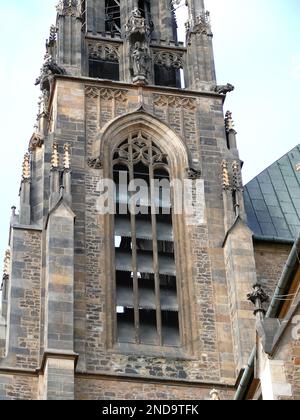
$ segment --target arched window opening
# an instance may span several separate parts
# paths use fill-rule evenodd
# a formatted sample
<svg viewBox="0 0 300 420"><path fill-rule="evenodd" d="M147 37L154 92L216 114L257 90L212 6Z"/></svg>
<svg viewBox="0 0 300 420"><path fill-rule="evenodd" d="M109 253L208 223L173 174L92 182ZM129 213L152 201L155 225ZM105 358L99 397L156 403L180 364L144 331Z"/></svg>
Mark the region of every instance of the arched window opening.
<svg viewBox="0 0 300 420"><path fill-rule="evenodd" d="M155 78L155 85L160 86L179 88L179 89L183 87L182 84L182 78L180 69L170 68L168 68L164 66L159 64L155 64L154 68Z"/></svg>
<svg viewBox="0 0 300 420"><path fill-rule="evenodd" d="M182 54L169 51L156 51L154 61L154 66L155 84L159 86L163 86L179 88L184 88L184 62Z"/></svg>
<svg viewBox="0 0 300 420"><path fill-rule="evenodd" d="M105 30L110 33L112 37L116 34L120 34L121 32L121 28L120 7L120 2L117 0L105 0Z"/></svg>
<svg viewBox="0 0 300 420"><path fill-rule="evenodd" d="M105 79L119 81L120 77L119 60L119 56L117 51L114 47L106 45L99 45L91 43L89 46L89 77Z"/></svg>
<svg viewBox="0 0 300 420"><path fill-rule="evenodd" d="M168 158L147 135L140 131L127 139L118 146L114 152L113 161L113 175L117 190L116 203L115 230L114 234L116 273L116 298L117 338L118 343L123 344L175 347L180 347L179 318L179 308L178 301L172 214L170 180L168 162Z"/></svg>

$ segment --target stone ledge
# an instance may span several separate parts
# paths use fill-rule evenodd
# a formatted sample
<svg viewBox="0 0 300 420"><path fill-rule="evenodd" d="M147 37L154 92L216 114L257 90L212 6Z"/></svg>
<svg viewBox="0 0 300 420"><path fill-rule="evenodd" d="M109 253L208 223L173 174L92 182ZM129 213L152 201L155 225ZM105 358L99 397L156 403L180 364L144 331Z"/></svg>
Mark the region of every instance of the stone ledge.
<svg viewBox="0 0 300 420"><path fill-rule="evenodd" d="M118 375L106 373L98 373L79 371L75 371L75 379L79 378L84 379L95 379L101 381L119 381L139 383L148 384L160 384L174 386L186 387L207 388L207 387L223 389L236 390L236 382L228 383L220 383L200 381L198 382L185 380L181 380L168 378L165 379L163 378L143 377L139 376L118 374Z"/></svg>
<svg viewBox="0 0 300 420"><path fill-rule="evenodd" d="M45 368L47 360L50 359L67 360L71 360L75 362L75 364L74 368L76 369L79 357L79 354L71 352L64 352L52 350L48 350L44 352L40 368L37 371L37 373L44 373Z"/></svg>
<svg viewBox="0 0 300 420"><path fill-rule="evenodd" d="M36 225L28 225L14 224L10 227L13 229L20 230L26 230L42 232L43 230L44 229L40 226Z"/></svg>

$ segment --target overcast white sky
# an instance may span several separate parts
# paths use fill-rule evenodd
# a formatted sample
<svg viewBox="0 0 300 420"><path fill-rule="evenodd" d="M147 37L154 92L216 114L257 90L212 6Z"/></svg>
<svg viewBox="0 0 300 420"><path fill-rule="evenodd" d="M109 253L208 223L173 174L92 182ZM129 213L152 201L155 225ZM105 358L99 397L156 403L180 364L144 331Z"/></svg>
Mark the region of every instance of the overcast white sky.
<svg viewBox="0 0 300 420"><path fill-rule="evenodd" d="M244 178L247 182L266 167L300 142L298 123L300 118L299 108L300 80L300 0L206 0L206 6L211 12L218 80L220 84L230 82L236 86L235 92L229 95L225 107L233 112L238 134L238 141L241 157L245 161ZM49 33L50 24L55 22L55 7L57 0L11 0L7 2L1 1L0 50L0 70L1 92L0 109L2 145L0 156L0 195L1 199L0 216L0 261L7 245L10 208L13 204L18 205L18 192L20 180L22 157L26 151L29 139L32 133L37 109L38 88L33 86L35 79L38 75L44 53L45 40Z"/></svg>

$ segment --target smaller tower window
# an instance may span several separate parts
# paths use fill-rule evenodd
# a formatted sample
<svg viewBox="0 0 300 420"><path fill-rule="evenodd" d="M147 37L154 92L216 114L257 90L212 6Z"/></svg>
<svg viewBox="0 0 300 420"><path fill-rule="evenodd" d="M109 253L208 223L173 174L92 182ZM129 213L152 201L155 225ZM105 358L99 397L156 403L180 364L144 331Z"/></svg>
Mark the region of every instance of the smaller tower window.
<svg viewBox="0 0 300 420"><path fill-rule="evenodd" d="M155 64L154 70L155 74L155 84L159 86L164 86L171 87L180 88L182 87L181 82L181 78L180 69L168 68L158 64Z"/></svg>
<svg viewBox="0 0 300 420"><path fill-rule="evenodd" d="M104 45L99 45L92 43L89 46L89 77L98 78L103 79L114 80L118 81L120 79L119 68L119 58L117 49L112 46Z"/></svg>
<svg viewBox="0 0 300 420"><path fill-rule="evenodd" d="M180 88L183 88L183 72L184 66L182 54L172 51L155 51L154 66L155 84L161 86Z"/></svg>
<svg viewBox="0 0 300 420"><path fill-rule="evenodd" d="M90 59L89 62L89 77L96 78L106 79L110 80L119 81L120 77L119 72L119 63L100 60L94 59Z"/></svg>

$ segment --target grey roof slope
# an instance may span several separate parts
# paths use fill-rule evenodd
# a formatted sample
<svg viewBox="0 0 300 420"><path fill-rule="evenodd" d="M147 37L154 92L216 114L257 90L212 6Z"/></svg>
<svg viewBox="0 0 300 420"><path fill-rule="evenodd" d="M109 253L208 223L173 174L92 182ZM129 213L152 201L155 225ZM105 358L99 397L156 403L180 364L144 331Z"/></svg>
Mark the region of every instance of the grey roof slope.
<svg viewBox="0 0 300 420"><path fill-rule="evenodd" d="M246 185L244 193L245 204L249 227L253 231L255 235L270 238L294 240L299 236L300 228L300 173L297 172L296 167L300 162L300 145L297 146L265 170Z"/></svg>

